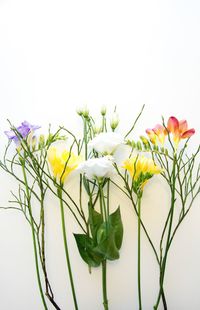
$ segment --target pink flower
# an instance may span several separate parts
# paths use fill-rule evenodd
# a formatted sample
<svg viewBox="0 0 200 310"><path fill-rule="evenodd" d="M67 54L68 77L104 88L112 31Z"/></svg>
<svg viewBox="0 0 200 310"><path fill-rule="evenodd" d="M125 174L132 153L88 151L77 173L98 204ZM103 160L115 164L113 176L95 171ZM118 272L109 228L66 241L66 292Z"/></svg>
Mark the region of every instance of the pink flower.
<svg viewBox="0 0 200 310"><path fill-rule="evenodd" d="M147 129L146 132L150 139L150 140L153 144L157 144L157 140L158 141L163 145L164 145L166 134L167 136L167 131L164 126L163 126L159 124L158 124L152 129Z"/></svg>
<svg viewBox="0 0 200 310"><path fill-rule="evenodd" d="M188 129L188 124L186 120L177 121L179 120L176 117L172 116L171 116L168 121L167 126L168 131L173 135L173 139L176 146L177 147L181 139L185 139L190 137L195 133L195 129Z"/></svg>

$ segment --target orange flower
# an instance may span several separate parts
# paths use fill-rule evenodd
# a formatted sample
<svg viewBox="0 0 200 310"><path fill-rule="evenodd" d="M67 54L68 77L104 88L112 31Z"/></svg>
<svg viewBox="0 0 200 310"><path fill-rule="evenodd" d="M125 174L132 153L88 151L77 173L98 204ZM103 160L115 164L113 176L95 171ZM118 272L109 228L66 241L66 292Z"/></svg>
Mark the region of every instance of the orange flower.
<svg viewBox="0 0 200 310"><path fill-rule="evenodd" d="M157 140L158 141L163 145L164 145L166 134L167 136L167 131L164 126L163 126L159 124L158 124L154 127L156 128L151 129L147 129L146 132L150 139L150 140L153 144L157 144Z"/></svg>
<svg viewBox="0 0 200 310"><path fill-rule="evenodd" d="M186 120L177 121L179 120L173 116L171 117L170 117L167 124L167 128L170 134L171 133L172 133L174 142L177 148L177 146L181 139L185 139L190 137L195 133L195 129L188 129L188 124Z"/></svg>

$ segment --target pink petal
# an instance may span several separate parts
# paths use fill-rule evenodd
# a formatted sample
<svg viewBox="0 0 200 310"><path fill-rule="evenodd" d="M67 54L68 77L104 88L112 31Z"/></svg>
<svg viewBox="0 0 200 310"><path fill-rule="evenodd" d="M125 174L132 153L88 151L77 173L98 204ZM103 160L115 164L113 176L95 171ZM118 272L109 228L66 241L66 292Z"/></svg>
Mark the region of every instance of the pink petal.
<svg viewBox="0 0 200 310"><path fill-rule="evenodd" d="M155 134L159 135L162 134L167 135L167 131L166 131L165 127L159 124L157 124L153 130Z"/></svg>
<svg viewBox="0 0 200 310"><path fill-rule="evenodd" d="M149 128L145 130L147 131L146 132L148 135L152 133L153 130Z"/></svg>
<svg viewBox="0 0 200 310"><path fill-rule="evenodd" d="M179 130L179 121L173 116L171 117L170 117L167 124L167 128L170 133L174 134L178 132Z"/></svg>
<svg viewBox="0 0 200 310"><path fill-rule="evenodd" d="M186 120L183 120L179 121L179 130L180 134L182 134L188 130L188 124Z"/></svg>
<svg viewBox="0 0 200 310"><path fill-rule="evenodd" d="M195 129L190 129L186 131L181 135L182 140L183 139L188 138L195 134Z"/></svg>
<svg viewBox="0 0 200 310"><path fill-rule="evenodd" d="M152 129L146 129L146 132L150 139L153 144L156 144L156 135Z"/></svg>

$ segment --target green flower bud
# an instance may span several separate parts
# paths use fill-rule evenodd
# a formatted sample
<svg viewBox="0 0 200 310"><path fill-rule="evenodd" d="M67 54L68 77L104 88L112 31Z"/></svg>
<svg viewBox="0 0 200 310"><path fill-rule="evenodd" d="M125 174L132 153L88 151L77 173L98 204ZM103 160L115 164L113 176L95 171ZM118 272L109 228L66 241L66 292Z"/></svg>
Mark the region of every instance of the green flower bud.
<svg viewBox="0 0 200 310"><path fill-rule="evenodd" d="M35 136L32 138L31 144L33 152L34 150L35 152L36 147L37 139Z"/></svg>
<svg viewBox="0 0 200 310"><path fill-rule="evenodd" d="M146 137L142 136L140 136L140 138L144 145L148 145L149 143L148 139Z"/></svg>
<svg viewBox="0 0 200 310"><path fill-rule="evenodd" d="M81 107L76 110L77 114L86 118L89 116L89 110L87 106L86 105L83 107Z"/></svg>
<svg viewBox="0 0 200 310"><path fill-rule="evenodd" d="M119 117L117 113L115 112L114 112L112 117L110 121L110 125L111 129L115 130L117 127L119 123Z"/></svg>
<svg viewBox="0 0 200 310"><path fill-rule="evenodd" d="M102 127L100 126L95 125L93 128L94 134L98 134L102 132Z"/></svg>
<svg viewBox="0 0 200 310"><path fill-rule="evenodd" d="M45 137L42 133L39 137L39 148L45 145Z"/></svg>
<svg viewBox="0 0 200 310"><path fill-rule="evenodd" d="M142 150L142 146L140 141L138 141L137 144L137 148L138 150Z"/></svg>
<svg viewBox="0 0 200 310"><path fill-rule="evenodd" d="M102 106L101 109L101 115L104 116L106 115L106 106Z"/></svg>

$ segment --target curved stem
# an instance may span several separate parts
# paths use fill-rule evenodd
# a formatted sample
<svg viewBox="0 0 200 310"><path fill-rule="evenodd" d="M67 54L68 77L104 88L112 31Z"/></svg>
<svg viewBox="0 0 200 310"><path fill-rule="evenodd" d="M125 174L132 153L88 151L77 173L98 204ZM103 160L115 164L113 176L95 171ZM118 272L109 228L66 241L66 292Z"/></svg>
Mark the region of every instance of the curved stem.
<svg viewBox="0 0 200 310"><path fill-rule="evenodd" d="M60 202L61 219L62 223L62 228L63 236L64 246L66 258L67 265L70 281L72 292L74 302L74 306L76 310L78 310L78 306L76 296L75 290L72 273L70 260L69 255L67 240L66 230L65 221L64 209L62 195L62 188L58 188L58 195Z"/></svg>
<svg viewBox="0 0 200 310"><path fill-rule="evenodd" d="M138 120L140 117L144 109L145 105L143 105L141 110L134 122L131 128L124 137L125 140L129 134L134 130L135 126L136 125Z"/></svg>

